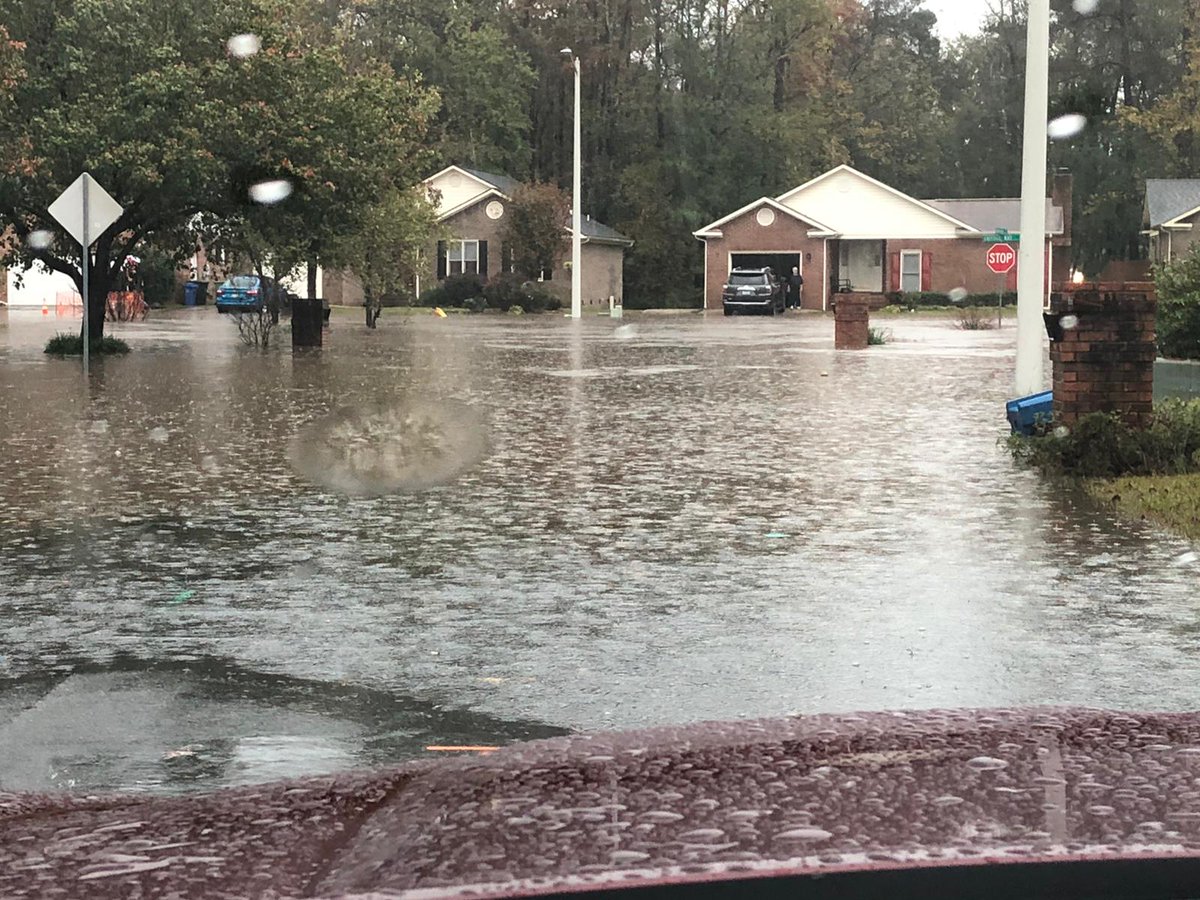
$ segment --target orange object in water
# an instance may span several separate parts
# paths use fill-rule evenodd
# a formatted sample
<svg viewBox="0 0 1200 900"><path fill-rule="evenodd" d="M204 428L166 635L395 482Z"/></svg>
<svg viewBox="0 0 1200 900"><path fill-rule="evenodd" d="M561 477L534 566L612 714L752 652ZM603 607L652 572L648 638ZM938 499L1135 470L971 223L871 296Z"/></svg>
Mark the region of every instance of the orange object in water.
<svg viewBox="0 0 1200 900"><path fill-rule="evenodd" d="M488 753L495 752L501 748L497 746L475 745L462 745L440 746L436 745L424 747L426 751L435 752L465 752Z"/></svg>
<svg viewBox="0 0 1200 900"><path fill-rule="evenodd" d="M42 309L42 315L48 315L48 305L44 302Z"/></svg>

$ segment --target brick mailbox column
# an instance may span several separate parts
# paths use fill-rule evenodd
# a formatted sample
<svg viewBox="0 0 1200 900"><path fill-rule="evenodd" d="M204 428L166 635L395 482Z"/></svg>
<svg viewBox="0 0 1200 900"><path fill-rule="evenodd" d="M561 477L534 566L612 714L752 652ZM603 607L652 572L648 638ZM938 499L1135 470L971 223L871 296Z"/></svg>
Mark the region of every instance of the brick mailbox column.
<svg viewBox="0 0 1200 900"><path fill-rule="evenodd" d="M1082 416L1094 412L1117 412L1133 426L1145 425L1152 411L1154 362L1157 354L1155 324L1157 302L1153 283L1128 283L1124 284L1086 284L1058 286L1052 294L1050 312L1046 318L1052 341L1050 354L1053 370L1053 409L1055 422L1070 426Z"/></svg>
<svg viewBox="0 0 1200 900"><path fill-rule="evenodd" d="M858 293L838 293L836 297L835 322L835 348L841 350L856 350L868 348L869 314L871 295Z"/></svg>

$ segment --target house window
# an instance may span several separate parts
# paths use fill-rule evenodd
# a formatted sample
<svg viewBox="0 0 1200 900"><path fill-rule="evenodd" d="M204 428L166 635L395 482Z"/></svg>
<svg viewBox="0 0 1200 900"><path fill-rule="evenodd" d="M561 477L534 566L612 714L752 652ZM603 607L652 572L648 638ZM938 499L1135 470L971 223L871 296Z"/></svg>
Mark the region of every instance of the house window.
<svg viewBox="0 0 1200 900"><path fill-rule="evenodd" d="M922 251L911 251L907 250L901 252L900 287L901 292L920 292L922 285Z"/></svg>
<svg viewBox="0 0 1200 900"><path fill-rule="evenodd" d="M462 241L455 240L446 242L446 271L449 276L467 274L479 274L479 242L471 240Z"/></svg>

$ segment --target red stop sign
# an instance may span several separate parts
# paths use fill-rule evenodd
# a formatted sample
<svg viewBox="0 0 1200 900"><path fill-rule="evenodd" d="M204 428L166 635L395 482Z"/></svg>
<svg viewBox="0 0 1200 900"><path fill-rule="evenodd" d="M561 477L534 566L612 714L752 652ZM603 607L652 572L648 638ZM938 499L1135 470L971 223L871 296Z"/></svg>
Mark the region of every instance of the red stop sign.
<svg viewBox="0 0 1200 900"><path fill-rule="evenodd" d="M990 245L987 251L986 262L989 269L996 274L1005 274L1015 267L1017 260L1017 253L1010 244L1004 243Z"/></svg>

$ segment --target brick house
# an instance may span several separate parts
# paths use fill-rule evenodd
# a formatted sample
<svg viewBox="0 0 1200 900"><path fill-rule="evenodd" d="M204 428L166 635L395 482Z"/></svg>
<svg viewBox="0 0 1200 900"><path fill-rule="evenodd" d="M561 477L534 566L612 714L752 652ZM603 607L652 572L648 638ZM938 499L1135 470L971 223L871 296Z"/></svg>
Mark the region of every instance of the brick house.
<svg viewBox="0 0 1200 900"><path fill-rule="evenodd" d="M426 187L438 193L439 222L453 236L427 248L428 269L421 277L422 288L456 274L478 274L486 280L500 274L509 268L503 246L504 218L509 200L519 183L509 177L451 165L425 180ZM624 253L633 243L631 239L586 215L582 224L581 271L583 306L607 306L609 296L622 303ZM570 300L571 282L569 267L571 228L566 224L562 250L553 267L542 273L542 285L566 301Z"/></svg>
<svg viewBox="0 0 1200 900"><path fill-rule="evenodd" d="M1186 255L1200 238L1196 232L1200 221L1200 179L1147 179L1146 183L1143 226L1143 234L1149 240L1149 255L1151 263L1167 263Z"/></svg>
<svg viewBox="0 0 1200 900"><path fill-rule="evenodd" d="M844 290L869 293L967 290L972 293L996 292L999 278L986 268L983 237L998 229L1019 232L1020 200L1011 198L917 200L844 164L775 198L761 198L693 233L705 246L704 309L721 309L721 291L731 268L771 266L783 277L798 267L805 279L801 305L807 309L828 310L832 293ZM1056 173L1046 211L1045 258L1051 281L1069 280L1069 257L1061 248L1070 247L1072 187L1070 174ZM1004 289L1016 290L1016 269L1008 274Z"/></svg>
<svg viewBox="0 0 1200 900"><path fill-rule="evenodd" d="M510 177L452 165L425 179L423 183L438 199L438 221L451 236L426 246L423 256L425 261L413 287L417 295L453 274L479 274L485 281L509 269L503 247L504 219L511 196L520 183ZM634 241L586 215L583 222L581 256L583 306L607 308L609 296L622 304L624 255ZM569 304L571 291L570 261L572 231L568 223L564 228L563 248L553 267L542 273L543 286ZM324 272L322 293L332 304L361 305L364 299L360 282L350 272Z"/></svg>

